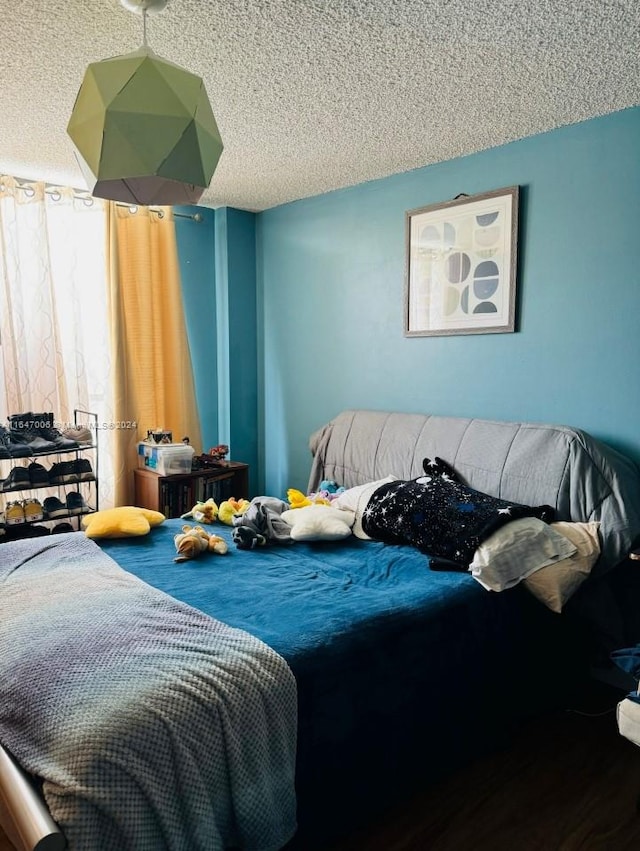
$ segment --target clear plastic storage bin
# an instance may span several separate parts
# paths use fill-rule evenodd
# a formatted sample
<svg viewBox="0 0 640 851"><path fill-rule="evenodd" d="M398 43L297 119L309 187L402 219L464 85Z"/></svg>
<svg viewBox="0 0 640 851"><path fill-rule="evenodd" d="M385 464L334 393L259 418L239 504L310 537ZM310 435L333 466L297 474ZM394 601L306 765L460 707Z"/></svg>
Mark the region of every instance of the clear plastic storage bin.
<svg viewBox="0 0 640 851"><path fill-rule="evenodd" d="M191 472L194 448L184 443L172 444L153 444L145 442L138 442L138 467L147 469L164 476L180 474L187 474Z"/></svg>

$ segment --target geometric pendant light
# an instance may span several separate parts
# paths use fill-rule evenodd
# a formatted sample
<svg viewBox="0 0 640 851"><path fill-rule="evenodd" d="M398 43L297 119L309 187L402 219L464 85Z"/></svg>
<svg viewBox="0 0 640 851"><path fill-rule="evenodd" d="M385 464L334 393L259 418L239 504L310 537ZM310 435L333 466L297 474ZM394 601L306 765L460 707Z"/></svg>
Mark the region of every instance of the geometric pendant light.
<svg viewBox="0 0 640 851"><path fill-rule="evenodd" d="M120 0L127 9L142 12L144 24L144 44L139 50L90 64L86 71L66 130L75 145L80 166L92 196L139 205L196 204L210 182L223 149L223 145L202 78L155 54L146 44L146 12L163 8L168 0Z"/></svg>

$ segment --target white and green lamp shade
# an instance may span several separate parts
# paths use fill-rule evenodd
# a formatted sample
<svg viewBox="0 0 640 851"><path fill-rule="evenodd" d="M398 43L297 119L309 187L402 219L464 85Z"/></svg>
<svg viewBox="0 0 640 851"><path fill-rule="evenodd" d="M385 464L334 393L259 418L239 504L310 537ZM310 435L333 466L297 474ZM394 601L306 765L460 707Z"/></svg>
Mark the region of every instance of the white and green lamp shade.
<svg viewBox="0 0 640 851"><path fill-rule="evenodd" d="M134 52L90 64L85 73L67 129L77 150L79 162L92 196L139 205L173 205L197 203L210 182L223 149L223 145L202 79L153 53L149 48L144 47Z"/></svg>

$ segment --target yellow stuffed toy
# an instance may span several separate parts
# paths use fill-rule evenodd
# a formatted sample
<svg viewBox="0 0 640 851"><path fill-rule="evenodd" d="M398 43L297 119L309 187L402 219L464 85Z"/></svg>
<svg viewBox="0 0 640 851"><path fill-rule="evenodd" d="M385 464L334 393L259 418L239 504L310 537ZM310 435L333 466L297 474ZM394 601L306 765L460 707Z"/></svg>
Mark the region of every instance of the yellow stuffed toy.
<svg viewBox="0 0 640 851"><path fill-rule="evenodd" d="M174 536L174 541L178 555L174 559L175 562L181 562L199 557L203 552L211 552L222 555L228 553L228 547L225 541L219 536L207 533L201 526L195 526L183 525L182 532Z"/></svg>
<svg viewBox="0 0 640 851"><path fill-rule="evenodd" d="M181 519L192 519L200 523L213 524L218 516L219 510L218 506L212 497L205 502L197 502L195 506L187 513L181 515Z"/></svg>
<svg viewBox="0 0 640 851"><path fill-rule="evenodd" d="M233 518L244 514L250 505L250 501L243 499L237 500L233 498L221 502L218 514L218 520L223 523L230 526L233 525Z"/></svg>
<svg viewBox="0 0 640 851"><path fill-rule="evenodd" d="M290 487L287 491L287 499L292 509L308 506L312 504L308 497L300 491Z"/></svg>
<svg viewBox="0 0 640 851"><path fill-rule="evenodd" d="M105 538L116 538L146 535L152 526L156 526L166 520L165 515L157 511L131 506L123 506L91 513L82 518L82 526L87 537L92 539Z"/></svg>
<svg viewBox="0 0 640 851"><path fill-rule="evenodd" d="M301 508L312 505L330 505L330 501L324 497L319 495L312 495L311 498L303 493L299 490L294 488L287 489L287 498L290 505L291 509Z"/></svg>

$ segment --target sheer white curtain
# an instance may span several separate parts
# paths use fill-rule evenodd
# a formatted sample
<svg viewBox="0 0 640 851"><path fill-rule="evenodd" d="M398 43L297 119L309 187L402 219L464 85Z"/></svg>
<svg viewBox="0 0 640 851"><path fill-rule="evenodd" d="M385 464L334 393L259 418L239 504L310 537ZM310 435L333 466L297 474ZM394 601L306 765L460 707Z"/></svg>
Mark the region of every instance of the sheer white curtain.
<svg viewBox="0 0 640 851"><path fill-rule="evenodd" d="M3 364L4 389L0 383L0 414L4 423L8 414L28 412L53 412L55 420L61 424L72 423L74 408L95 412L102 427L98 432L100 451L100 508L112 505L112 434L108 426L113 420L111 408L109 340L105 251L105 203L94 199L78 197L72 190L46 188L45 184L26 182L0 175L0 354Z"/></svg>

